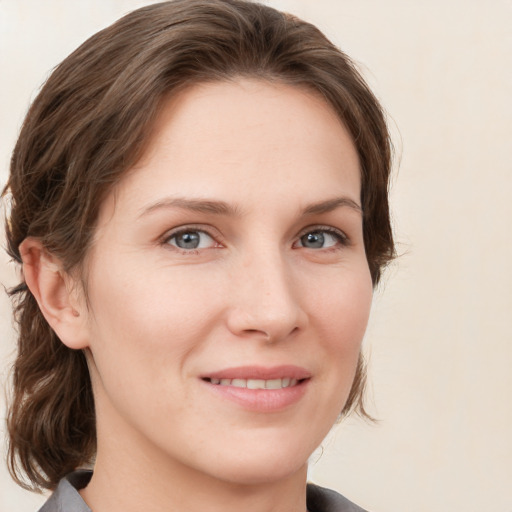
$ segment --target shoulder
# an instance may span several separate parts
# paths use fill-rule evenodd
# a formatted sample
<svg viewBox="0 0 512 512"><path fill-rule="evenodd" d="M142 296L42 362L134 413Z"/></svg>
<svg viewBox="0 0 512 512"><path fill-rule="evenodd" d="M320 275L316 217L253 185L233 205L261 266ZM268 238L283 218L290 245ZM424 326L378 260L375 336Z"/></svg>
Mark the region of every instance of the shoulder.
<svg viewBox="0 0 512 512"><path fill-rule="evenodd" d="M309 483L307 484L307 508L309 512L368 512L350 501L346 498L333 490L328 489Z"/></svg>
<svg viewBox="0 0 512 512"><path fill-rule="evenodd" d="M91 512L90 508L85 504L78 491L87 485L92 475L92 471L79 470L68 475L60 481L56 489L47 501L38 512Z"/></svg>

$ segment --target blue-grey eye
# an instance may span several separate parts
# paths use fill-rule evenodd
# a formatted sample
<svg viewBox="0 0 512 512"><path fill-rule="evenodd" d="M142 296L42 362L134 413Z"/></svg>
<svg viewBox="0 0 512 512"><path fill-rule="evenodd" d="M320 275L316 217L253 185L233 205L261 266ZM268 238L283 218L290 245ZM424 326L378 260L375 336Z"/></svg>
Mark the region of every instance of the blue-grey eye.
<svg viewBox="0 0 512 512"><path fill-rule="evenodd" d="M176 234L169 238L168 243L177 247L181 249L190 249L188 250L200 249L210 247L214 244L213 238L206 233L202 231L194 230L184 231Z"/></svg>
<svg viewBox="0 0 512 512"><path fill-rule="evenodd" d="M312 231L307 233L300 238L300 246L305 248L318 249L332 247L341 242L341 236L327 231Z"/></svg>

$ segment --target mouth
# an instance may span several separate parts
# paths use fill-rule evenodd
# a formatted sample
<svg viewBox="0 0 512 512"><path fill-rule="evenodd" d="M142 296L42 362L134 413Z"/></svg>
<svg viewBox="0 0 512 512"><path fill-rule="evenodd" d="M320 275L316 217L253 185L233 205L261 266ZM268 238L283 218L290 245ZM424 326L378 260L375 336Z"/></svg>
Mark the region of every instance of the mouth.
<svg viewBox="0 0 512 512"><path fill-rule="evenodd" d="M277 390L292 387L304 382L307 378L299 379L288 377L283 378L269 379L268 380L262 379L249 379L235 378L231 379L227 378L204 378L205 381L218 386L230 386L238 388L243 388L255 390L259 389L264 390Z"/></svg>
<svg viewBox="0 0 512 512"><path fill-rule="evenodd" d="M238 367L226 369L201 376L202 382L217 396L249 411L264 413L282 411L298 403L307 392L313 375L303 368L291 365L284 365L272 368L255 366Z"/></svg>

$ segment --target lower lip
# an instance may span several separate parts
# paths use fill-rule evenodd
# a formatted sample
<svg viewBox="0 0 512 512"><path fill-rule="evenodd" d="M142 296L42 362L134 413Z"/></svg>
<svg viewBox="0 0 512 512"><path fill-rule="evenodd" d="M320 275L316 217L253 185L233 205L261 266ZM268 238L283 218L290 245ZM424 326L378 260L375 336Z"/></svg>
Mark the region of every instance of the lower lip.
<svg viewBox="0 0 512 512"><path fill-rule="evenodd" d="M293 386L276 390L266 389L258 389L240 388L232 386L223 386L206 381L202 381L210 390L223 398L228 400L236 404L249 411L265 413L276 412L284 410L297 403L304 395L307 389L310 379L306 379Z"/></svg>

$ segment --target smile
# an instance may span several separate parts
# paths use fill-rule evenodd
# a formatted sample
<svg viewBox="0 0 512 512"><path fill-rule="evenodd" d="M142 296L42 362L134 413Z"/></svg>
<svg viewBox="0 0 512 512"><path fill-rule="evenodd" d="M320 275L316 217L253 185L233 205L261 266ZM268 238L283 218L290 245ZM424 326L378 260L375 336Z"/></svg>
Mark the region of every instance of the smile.
<svg viewBox="0 0 512 512"><path fill-rule="evenodd" d="M267 389L276 390L296 386L300 380L294 378L286 377L284 378L270 379L266 380L262 379L243 379L239 378L231 379L225 379L211 378L207 380L213 384L221 386L230 386L238 388L257 389Z"/></svg>
<svg viewBox="0 0 512 512"><path fill-rule="evenodd" d="M312 378L312 374L304 368L293 365L282 365L273 367L257 366L242 366L217 370L201 376L201 380L209 391L223 400L248 411L260 413L275 413L286 410L301 401L309 388Z"/></svg>

